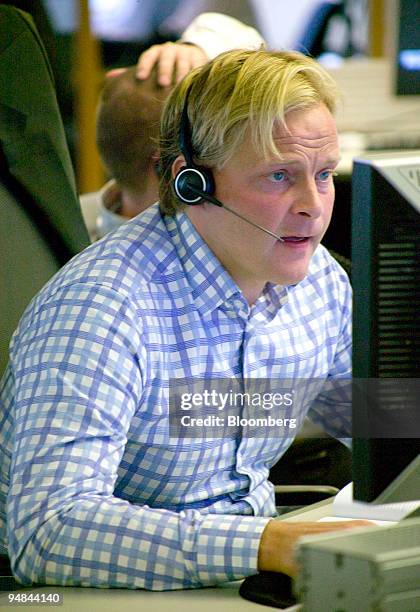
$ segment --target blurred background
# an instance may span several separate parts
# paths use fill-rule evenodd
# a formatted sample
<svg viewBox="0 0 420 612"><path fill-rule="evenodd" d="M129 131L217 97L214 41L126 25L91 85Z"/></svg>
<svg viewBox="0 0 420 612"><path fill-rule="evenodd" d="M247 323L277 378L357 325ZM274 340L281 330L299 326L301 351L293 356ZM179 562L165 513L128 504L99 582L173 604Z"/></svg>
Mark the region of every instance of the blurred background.
<svg viewBox="0 0 420 612"><path fill-rule="evenodd" d="M214 11L228 14L258 29L267 42L268 48L294 48L309 53L333 68L339 67L342 60L353 57L391 57L395 52L395 29L398 0L349 0L326 2L321 0L195 0L17 0L3 2L31 13L43 40L53 69L59 105L76 174L79 194L94 191L102 186L106 177L95 147L95 110L105 72L111 68L135 64L140 53L151 44L176 40L194 17L205 11Z"/></svg>

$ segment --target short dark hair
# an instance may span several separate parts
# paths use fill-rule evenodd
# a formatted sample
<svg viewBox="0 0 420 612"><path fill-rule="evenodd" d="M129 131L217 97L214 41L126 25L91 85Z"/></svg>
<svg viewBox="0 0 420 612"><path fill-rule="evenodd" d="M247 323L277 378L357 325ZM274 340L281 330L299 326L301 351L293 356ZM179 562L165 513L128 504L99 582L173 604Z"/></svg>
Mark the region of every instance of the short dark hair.
<svg viewBox="0 0 420 612"><path fill-rule="evenodd" d="M157 84L155 71L147 80L137 80L134 66L117 75L108 77L102 92L97 112L96 135L98 149L103 162L110 175L123 187L138 190L144 183L144 178L152 157L158 150L159 123L163 104L170 91L170 88L163 88Z"/></svg>

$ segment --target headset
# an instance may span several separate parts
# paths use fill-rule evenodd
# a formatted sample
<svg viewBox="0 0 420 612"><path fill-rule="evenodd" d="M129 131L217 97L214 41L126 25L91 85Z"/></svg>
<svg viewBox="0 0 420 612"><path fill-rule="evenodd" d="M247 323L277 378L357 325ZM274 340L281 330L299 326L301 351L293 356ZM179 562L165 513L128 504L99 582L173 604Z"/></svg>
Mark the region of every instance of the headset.
<svg viewBox="0 0 420 612"><path fill-rule="evenodd" d="M194 190L198 190L207 196L213 196L215 189L215 181L211 170L193 163L193 151L191 129L188 117L188 100L190 93L191 85L187 92L181 116L179 135L179 147L185 159L187 165L182 168L177 174L174 179L173 185L174 191L178 199L184 204L193 205L201 204L204 198Z"/></svg>

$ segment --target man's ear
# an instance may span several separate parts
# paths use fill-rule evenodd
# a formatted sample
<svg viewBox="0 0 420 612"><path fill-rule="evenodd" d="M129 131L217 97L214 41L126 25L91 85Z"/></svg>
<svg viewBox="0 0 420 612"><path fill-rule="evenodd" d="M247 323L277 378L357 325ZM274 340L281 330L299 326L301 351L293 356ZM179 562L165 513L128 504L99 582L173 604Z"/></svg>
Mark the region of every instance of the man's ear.
<svg viewBox="0 0 420 612"><path fill-rule="evenodd" d="M176 178L174 177L179 173L182 168L186 167L187 164L185 159L183 155L179 155L174 161L172 165L172 178Z"/></svg>

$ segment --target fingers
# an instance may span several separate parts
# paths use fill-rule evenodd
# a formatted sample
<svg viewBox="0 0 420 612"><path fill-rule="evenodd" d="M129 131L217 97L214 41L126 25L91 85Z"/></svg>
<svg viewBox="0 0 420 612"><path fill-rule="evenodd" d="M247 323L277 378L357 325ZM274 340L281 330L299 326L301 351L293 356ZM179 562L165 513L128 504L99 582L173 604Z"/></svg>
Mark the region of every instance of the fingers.
<svg viewBox="0 0 420 612"><path fill-rule="evenodd" d="M172 84L175 70L178 72L178 64L184 59L179 56L181 49L181 45L178 46L172 43L166 43L162 45L161 52L157 69L158 84L162 86L168 86Z"/></svg>
<svg viewBox="0 0 420 612"><path fill-rule="evenodd" d="M106 72L105 76L108 80L108 78L112 78L121 74L127 70L127 68L121 67L123 68L118 68L112 69L107 72Z"/></svg>
<svg viewBox="0 0 420 612"><path fill-rule="evenodd" d="M158 84L164 87L172 84L175 73L177 83L192 69L201 66L207 61L207 57L202 49L194 45L168 42L160 45L154 45L141 54L138 61L136 75L140 80L147 79L150 75L154 66L157 64L157 74Z"/></svg>
<svg viewBox="0 0 420 612"><path fill-rule="evenodd" d="M157 62L161 52L162 45L154 45L142 53L139 57L137 64L136 76L140 79L145 79L149 77L152 69L155 63Z"/></svg>
<svg viewBox="0 0 420 612"><path fill-rule="evenodd" d="M301 531L300 536L333 531L337 531L345 529L350 529L360 527L369 527L375 526L375 523L362 519L356 519L352 520L321 521L315 522L304 522L300 523L294 522L292 526L298 526L298 531ZM287 524L291 526L292 522L288 521Z"/></svg>

